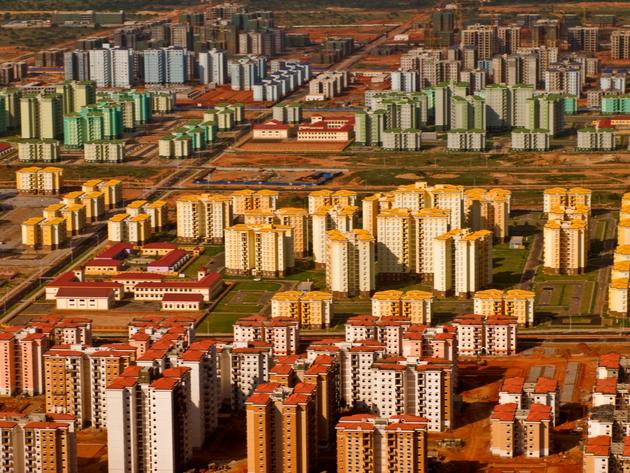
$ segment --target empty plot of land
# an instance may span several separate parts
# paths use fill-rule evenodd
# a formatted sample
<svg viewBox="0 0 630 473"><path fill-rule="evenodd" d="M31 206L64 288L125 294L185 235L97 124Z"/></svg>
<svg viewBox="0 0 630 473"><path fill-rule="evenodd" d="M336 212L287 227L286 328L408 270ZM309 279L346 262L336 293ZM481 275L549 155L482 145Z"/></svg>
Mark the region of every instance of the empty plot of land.
<svg viewBox="0 0 630 473"><path fill-rule="evenodd" d="M573 399L580 372L583 368L581 363L577 362L569 362L566 368L564 382L562 385L560 393L560 402L563 404L571 403Z"/></svg>
<svg viewBox="0 0 630 473"><path fill-rule="evenodd" d="M243 151L256 152L265 152L276 153L280 152L295 153L302 153L307 152L309 153L342 152L350 145L351 141L331 142L314 142L291 140L256 140L250 139L242 144L238 149Z"/></svg>

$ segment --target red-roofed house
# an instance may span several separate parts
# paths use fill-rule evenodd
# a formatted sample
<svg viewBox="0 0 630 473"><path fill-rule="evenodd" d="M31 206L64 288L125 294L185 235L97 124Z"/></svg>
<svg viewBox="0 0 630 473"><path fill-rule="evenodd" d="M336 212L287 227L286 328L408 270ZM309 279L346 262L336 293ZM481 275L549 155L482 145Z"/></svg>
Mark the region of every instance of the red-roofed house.
<svg viewBox="0 0 630 473"><path fill-rule="evenodd" d="M254 140L277 140L288 139L291 134L292 128L278 120L273 119L261 124L255 124L252 128L253 132L252 136Z"/></svg>
<svg viewBox="0 0 630 473"><path fill-rule="evenodd" d="M191 253L179 249L175 249L155 260L151 262L147 265L147 271L150 273L176 273L180 268L184 266L191 257Z"/></svg>
<svg viewBox="0 0 630 473"><path fill-rule="evenodd" d="M143 282L137 283L133 288L134 300L154 300L161 301L166 293L191 293L202 294L204 302L208 302L222 290L223 286L223 281L218 273L210 273L197 280L170 280L159 282Z"/></svg>

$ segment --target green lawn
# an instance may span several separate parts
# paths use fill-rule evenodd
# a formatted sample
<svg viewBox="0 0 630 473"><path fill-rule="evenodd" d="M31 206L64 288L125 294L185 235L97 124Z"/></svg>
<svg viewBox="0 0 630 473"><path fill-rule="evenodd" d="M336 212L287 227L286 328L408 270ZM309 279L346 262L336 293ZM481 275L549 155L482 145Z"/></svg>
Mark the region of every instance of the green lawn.
<svg viewBox="0 0 630 473"><path fill-rule="evenodd" d="M282 287L281 284L267 281L241 280L235 283L233 288L232 288L231 292L240 291L261 291L276 292Z"/></svg>
<svg viewBox="0 0 630 473"><path fill-rule="evenodd" d="M198 270L202 267L208 264L208 263L212 257L224 251L224 245L212 245L206 247L202 253L196 258L185 268L184 272L187 278L195 278Z"/></svg>
<svg viewBox="0 0 630 473"><path fill-rule="evenodd" d="M522 275L523 269L527 260L528 250L510 249L507 243L493 246L493 286L497 288L507 288L519 283Z"/></svg>
<svg viewBox="0 0 630 473"><path fill-rule="evenodd" d="M326 286L325 277L326 279L325 272L326 271L310 269L296 272L288 275L283 278L287 280L308 281L312 282L314 290L324 290Z"/></svg>

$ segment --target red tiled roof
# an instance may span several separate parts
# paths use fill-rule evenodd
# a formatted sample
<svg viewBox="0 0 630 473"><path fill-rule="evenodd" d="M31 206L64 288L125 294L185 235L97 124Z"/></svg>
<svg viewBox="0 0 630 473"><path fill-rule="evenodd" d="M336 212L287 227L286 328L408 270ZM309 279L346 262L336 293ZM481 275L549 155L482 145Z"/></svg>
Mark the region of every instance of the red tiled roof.
<svg viewBox="0 0 630 473"><path fill-rule="evenodd" d="M301 394L295 393L294 393L290 395L284 400L283 404L287 405L291 405L304 404L308 402L310 398L309 396Z"/></svg>
<svg viewBox="0 0 630 473"><path fill-rule="evenodd" d="M112 296L113 291L111 288L99 287L77 287L67 288L63 287L58 290L55 298L83 298L87 297L102 298L107 298Z"/></svg>
<svg viewBox="0 0 630 473"><path fill-rule="evenodd" d="M168 242L150 242L152 243L147 243L142 246L142 249L176 249L178 248L177 244Z"/></svg>
<svg viewBox="0 0 630 473"><path fill-rule="evenodd" d="M550 392L555 392L557 388L557 381L552 378L543 377L539 377L536 383L534 392L537 394L549 393Z"/></svg>
<svg viewBox="0 0 630 473"><path fill-rule="evenodd" d="M512 394L521 394L523 390L524 383L525 381L523 377L513 377L509 378L504 378L501 389L502 392L506 392Z"/></svg>
<svg viewBox="0 0 630 473"><path fill-rule="evenodd" d="M527 417L527 421L534 422L538 422L548 420L546 421L551 421L551 406L540 404L532 404L529 408L529 412Z"/></svg>
<svg viewBox="0 0 630 473"><path fill-rule="evenodd" d="M146 267L165 267L170 268L181 260L189 254L189 252L182 250L178 249L174 249L165 255L161 257L156 260L149 263Z"/></svg>
<svg viewBox="0 0 630 473"><path fill-rule="evenodd" d="M175 367L169 368L164 370L162 374L165 377L174 377L179 378L183 376L191 371L191 368L187 367L179 366L180 367Z"/></svg>
<svg viewBox="0 0 630 473"><path fill-rule="evenodd" d="M66 429L70 426L64 423L48 422L29 422L23 427L26 429L57 429L59 428Z"/></svg>
<svg viewBox="0 0 630 473"><path fill-rule="evenodd" d="M495 420L506 421L512 421L515 416L517 408L517 404L513 403L508 403L506 404L499 404L495 406L493 410L491 415L491 419Z"/></svg>
<svg viewBox="0 0 630 473"><path fill-rule="evenodd" d="M600 356L598 362L598 366L607 368L612 369L618 369L620 366L621 355L618 353L607 353L609 354L604 354Z"/></svg>
<svg viewBox="0 0 630 473"><path fill-rule="evenodd" d="M165 293L162 299L162 302L201 302L203 299L203 295L195 293Z"/></svg>
<svg viewBox="0 0 630 473"><path fill-rule="evenodd" d="M248 404L258 404L256 405L266 404L269 400L271 395L259 393L253 393L253 394L249 396L246 402Z"/></svg>
<svg viewBox="0 0 630 473"><path fill-rule="evenodd" d="M604 379L597 379L595 387L595 392L605 394L616 394L617 390L617 380L614 378L606 378Z"/></svg>
<svg viewBox="0 0 630 473"><path fill-rule="evenodd" d="M156 380L152 382L150 386L155 389L162 390L173 390L179 382L179 378L173 377L164 377Z"/></svg>
<svg viewBox="0 0 630 473"><path fill-rule="evenodd" d="M111 258L115 258L121 255L122 252L129 252L133 249L133 245L129 243L119 242L106 249L95 258L107 259Z"/></svg>
<svg viewBox="0 0 630 473"><path fill-rule="evenodd" d="M252 126L253 130L288 130L290 127L277 120L273 119L261 124L256 124Z"/></svg>
<svg viewBox="0 0 630 473"><path fill-rule="evenodd" d="M158 280L160 281L164 279L163 275L156 273L131 272L130 272L124 272L110 278L114 281L123 280Z"/></svg>
<svg viewBox="0 0 630 473"><path fill-rule="evenodd" d="M287 364L277 364L277 365L273 367L270 371L270 373L277 374L287 375L291 373L293 371L293 367L291 365Z"/></svg>
<svg viewBox="0 0 630 473"><path fill-rule="evenodd" d="M611 438L607 436L599 436L595 437L588 437L585 448L585 453L598 456L608 456L610 452Z"/></svg>

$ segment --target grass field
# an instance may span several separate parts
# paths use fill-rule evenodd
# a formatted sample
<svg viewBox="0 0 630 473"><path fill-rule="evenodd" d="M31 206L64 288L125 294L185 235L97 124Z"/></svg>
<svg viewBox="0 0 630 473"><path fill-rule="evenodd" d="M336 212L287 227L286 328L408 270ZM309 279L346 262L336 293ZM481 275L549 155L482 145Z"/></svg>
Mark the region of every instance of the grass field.
<svg viewBox="0 0 630 473"><path fill-rule="evenodd" d="M208 263L212 257L224 251L224 245L212 245L206 247L202 253L196 258L185 268L184 272L187 278L192 278L196 277L197 271Z"/></svg>
<svg viewBox="0 0 630 473"><path fill-rule="evenodd" d="M498 244L493 247L493 287L502 289L511 287L520 282L524 266L527 260L528 250L510 249L509 244Z"/></svg>

